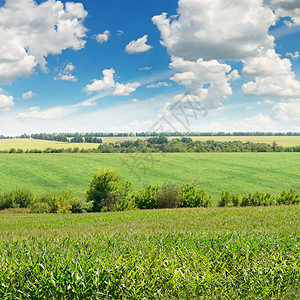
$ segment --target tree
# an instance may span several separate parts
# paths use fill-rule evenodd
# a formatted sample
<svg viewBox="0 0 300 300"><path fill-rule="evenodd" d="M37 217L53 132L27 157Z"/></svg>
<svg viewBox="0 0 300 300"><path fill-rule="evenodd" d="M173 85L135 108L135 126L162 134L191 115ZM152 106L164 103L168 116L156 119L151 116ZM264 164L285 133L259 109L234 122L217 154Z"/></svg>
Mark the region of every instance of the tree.
<svg viewBox="0 0 300 300"><path fill-rule="evenodd" d="M123 195L124 188L120 176L117 171L110 169L101 169L96 172L93 175L89 190L86 193L86 197L88 201L92 201L93 205L93 211L97 212L104 211L109 211L113 210L117 202Z"/></svg>

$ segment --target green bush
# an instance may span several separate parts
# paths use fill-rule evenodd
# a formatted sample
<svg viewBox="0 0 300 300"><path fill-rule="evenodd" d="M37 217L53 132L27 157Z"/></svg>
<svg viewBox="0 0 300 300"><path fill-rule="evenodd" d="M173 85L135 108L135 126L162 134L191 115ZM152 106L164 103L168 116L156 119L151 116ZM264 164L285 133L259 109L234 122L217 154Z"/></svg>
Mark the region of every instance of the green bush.
<svg viewBox="0 0 300 300"><path fill-rule="evenodd" d="M45 202L37 202L33 204L30 211L32 213L50 213L50 209L49 205Z"/></svg>
<svg viewBox="0 0 300 300"><path fill-rule="evenodd" d="M290 189L289 191L284 191L278 196L276 200L277 204L281 205L282 204L299 204L300 202L300 196L298 192L294 189Z"/></svg>
<svg viewBox="0 0 300 300"><path fill-rule="evenodd" d="M174 183L165 183L163 186L158 189L157 194L157 207L160 208L175 208L179 206L181 201L181 193L180 186Z"/></svg>
<svg viewBox="0 0 300 300"><path fill-rule="evenodd" d="M258 192L258 191L254 193L247 193L243 195L242 199L241 206L266 206L274 204L274 199L270 193L266 193Z"/></svg>
<svg viewBox="0 0 300 300"><path fill-rule="evenodd" d="M135 194L135 202L138 208L141 209L152 209L157 208L157 192L159 187L157 186L151 185L147 185L149 186L145 186L144 189L143 189L139 191Z"/></svg>
<svg viewBox="0 0 300 300"><path fill-rule="evenodd" d="M228 191L222 191L219 199L218 204L219 207L232 206L238 206L240 205L242 201L242 197L240 194L236 193L231 193Z"/></svg>
<svg viewBox="0 0 300 300"><path fill-rule="evenodd" d="M132 210L137 208L137 206L135 202L135 196L132 189L131 185L132 184L128 182L123 186L121 187L119 193L119 197L117 197L116 201L112 208L113 211L121 211Z"/></svg>
<svg viewBox="0 0 300 300"><path fill-rule="evenodd" d="M27 190L23 189L15 189L15 190L3 194L0 198L0 209L15 208L27 208L31 206L31 205L35 200L36 196L31 192Z"/></svg>
<svg viewBox="0 0 300 300"><path fill-rule="evenodd" d="M181 193L182 197L180 206L183 207L207 207L211 205L211 196L203 190L196 187L195 184L187 183L188 184L184 184L181 188Z"/></svg>
<svg viewBox="0 0 300 300"><path fill-rule="evenodd" d="M120 175L116 171L109 169L102 169L104 170L99 170L95 173L93 175L89 190L86 192L86 196L87 200L93 202L93 211L97 212L102 211L106 211L127 210L136 208L133 193L131 187L129 183L123 184L121 181Z"/></svg>
<svg viewBox="0 0 300 300"><path fill-rule="evenodd" d="M45 194L40 197L39 198L37 202L44 203L48 204L49 210L46 212L53 213L71 213L72 206L70 201L75 199L75 196L70 193L62 193L52 194L48 193L50 194ZM45 206L42 207L46 207L46 204ZM35 207L35 205L32 206Z"/></svg>

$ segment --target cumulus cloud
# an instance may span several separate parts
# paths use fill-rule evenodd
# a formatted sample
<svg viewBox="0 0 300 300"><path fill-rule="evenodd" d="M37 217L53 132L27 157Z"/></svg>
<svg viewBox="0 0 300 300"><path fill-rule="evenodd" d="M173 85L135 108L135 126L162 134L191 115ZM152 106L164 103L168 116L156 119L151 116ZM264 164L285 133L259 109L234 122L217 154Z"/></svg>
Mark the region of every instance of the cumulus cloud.
<svg viewBox="0 0 300 300"><path fill-rule="evenodd" d="M144 35L143 37L136 40L131 41L126 47L125 50L127 53L132 54L138 53L145 52L151 49L152 47L151 45L145 44L147 43L148 35Z"/></svg>
<svg viewBox="0 0 300 300"><path fill-rule="evenodd" d="M132 83L124 84L116 83L115 85L115 89L113 93L114 96L125 96L129 95L137 89L140 85L140 83L136 82Z"/></svg>
<svg viewBox="0 0 300 300"><path fill-rule="evenodd" d="M0 111L4 111L9 110L13 105L14 107L14 97L12 96L7 96L3 94L0 94Z"/></svg>
<svg viewBox="0 0 300 300"><path fill-rule="evenodd" d="M276 17L271 9L262 6L262 0L243 1L237 0L226 1L222 0L179 0L178 16L172 16L168 18L166 13L156 16L152 18L153 23L157 26L161 33L161 44L166 47L170 54L187 59L196 59L200 57L205 60L220 59L242 59L253 55L259 47L273 48L275 38L267 33L270 26L275 24Z"/></svg>
<svg viewBox="0 0 300 300"><path fill-rule="evenodd" d="M89 84L83 89L86 93L90 94L94 92L99 93L110 90L112 91L112 95L117 96L124 96L129 95L137 89L140 85L140 83L136 82L124 84L119 83L115 82L114 77L115 71L112 67L111 69L106 69L102 71L103 75L102 79L98 80L99 79L94 79L92 83L93 84Z"/></svg>
<svg viewBox="0 0 300 300"><path fill-rule="evenodd" d="M291 99L284 102L281 102L277 103L273 106L271 116L275 119L282 121L295 121L300 122L300 98L296 98L298 99Z"/></svg>
<svg viewBox="0 0 300 300"><path fill-rule="evenodd" d="M283 97L298 96L300 93L300 82L295 79L295 75L291 69L291 62L288 58L281 59L274 49L261 49L259 52L257 57L253 57L244 61L243 73L248 76L254 77L255 81L251 81L243 85L242 88L243 93L247 95L266 96Z"/></svg>
<svg viewBox="0 0 300 300"><path fill-rule="evenodd" d="M64 50L70 48L74 50L78 50L84 47L85 43L84 38L86 34L86 29L83 25L83 21L87 14L81 3L74 3L68 2L64 5L61 1L49 0L38 5L34 0L25 0L21 1L13 0L7 0L4 5L0 7L0 34L1 38L0 51L0 82L7 83L21 76L27 76L33 72L38 64L43 71L47 71L46 63L46 59L49 54L55 55L59 54Z"/></svg>
<svg viewBox="0 0 300 300"><path fill-rule="evenodd" d="M272 10L274 10L278 18L281 17L290 17L291 21L285 21L286 25L291 26L293 26L300 25L300 4L299 0L265 0L265 5L269 6Z"/></svg>
<svg viewBox="0 0 300 300"><path fill-rule="evenodd" d="M72 72L75 68L75 67L72 63L68 63L65 67L63 67L59 73L53 78L56 80L62 80L67 81L76 82L77 80L76 76L72 74Z"/></svg>
<svg viewBox="0 0 300 300"><path fill-rule="evenodd" d="M217 60L205 61L201 58L196 61L187 61L181 58L176 57L172 57L171 67L180 72L176 74L170 79L177 83L185 86L188 92L198 98L198 99L206 108L213 109L222 106L222 101L232 94L232 90L228 82L231 69L230 65L219 63Z"/></svg>
<svg viewBox="0 0 300 300"><path fill-rule="evenodd" d="M95 36L97 37L95 37L97 42L99 43L103 43L107 42L110 36L110 31L108 30L106 30L102 33Z"/></svg>
<svg viewBox="0 0 300 300"><path fill-rule="evenodd" d="M36 96L36 94L30 90L30 91L23 93L22 96L23 99L30 99L35 96Z"/></svg>
<svg viewBox="0 0 300 300"><path fill-rule="evenodd" d="M170 83L164 82L159 82L155 84L150 84L145 87L150 88L155 88L166 87L170 87L171 85Z"/></svg>

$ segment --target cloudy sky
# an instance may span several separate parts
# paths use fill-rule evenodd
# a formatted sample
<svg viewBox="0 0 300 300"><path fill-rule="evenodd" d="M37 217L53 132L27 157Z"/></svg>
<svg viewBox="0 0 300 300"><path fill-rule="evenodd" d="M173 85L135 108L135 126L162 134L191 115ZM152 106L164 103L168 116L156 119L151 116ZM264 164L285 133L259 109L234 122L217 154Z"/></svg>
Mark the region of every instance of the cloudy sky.
<svg viewBox="0 0 300 300"><path fill-rule="evenodd" d="M0 134L9 135L42 132L100 132L136 132L152 130L203 131L300 131L300 0L294 0L152 0L113 0L69 1L0 0Z"/></svg>

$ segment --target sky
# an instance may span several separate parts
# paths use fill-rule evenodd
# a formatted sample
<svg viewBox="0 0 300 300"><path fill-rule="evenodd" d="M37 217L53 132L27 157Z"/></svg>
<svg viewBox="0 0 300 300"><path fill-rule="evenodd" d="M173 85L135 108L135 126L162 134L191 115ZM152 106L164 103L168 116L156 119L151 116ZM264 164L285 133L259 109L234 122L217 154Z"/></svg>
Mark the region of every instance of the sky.
<svg viewBox="0 0 300 300"><path fill-rule="evenodd" d="M17 136L24 133L85 132L199 131L208 132L260 131L281 132L300 132L300 0L158 0L110 0L68 1L0 0L0 134Z"/></svg>

